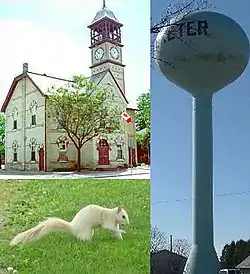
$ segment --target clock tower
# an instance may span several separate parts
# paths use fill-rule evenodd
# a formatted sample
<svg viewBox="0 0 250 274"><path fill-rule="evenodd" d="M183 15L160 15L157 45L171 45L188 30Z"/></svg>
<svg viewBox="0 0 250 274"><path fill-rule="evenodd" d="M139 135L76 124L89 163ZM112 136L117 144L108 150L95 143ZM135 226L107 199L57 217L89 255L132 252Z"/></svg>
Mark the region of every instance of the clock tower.
<svg viewBox="0 0 250 274"><path fill-rule="evenodd" d="M90 29L91 45L90 44L92 64L90 67L92 76L108 70L111 72L123 93L125 93L124 73L124 69L125 65L122 64L122 51L123 45L121 39L121 28L123 25L118 21L113 12L106 7L105 0L103 0L103 5L102 9L97 12L95 17L91 24L87 27Z"/></svg>

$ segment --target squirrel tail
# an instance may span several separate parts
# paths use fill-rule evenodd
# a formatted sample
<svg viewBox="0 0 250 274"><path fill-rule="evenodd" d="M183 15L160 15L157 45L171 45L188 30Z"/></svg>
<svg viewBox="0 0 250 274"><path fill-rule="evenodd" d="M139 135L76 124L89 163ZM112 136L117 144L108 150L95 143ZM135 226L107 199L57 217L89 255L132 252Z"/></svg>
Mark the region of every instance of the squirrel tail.
<svg viewBox="0 0 250 274"><path fill-rule="evenodd" d="M36 226L30 229L19 234L12 239L10 243L11 246L23 243L22 244L36 241L42 238L48 234L52 232L65 231L71 231L71 223L68 222L58 218L48 218L48 219L40 223Z"/></svg>

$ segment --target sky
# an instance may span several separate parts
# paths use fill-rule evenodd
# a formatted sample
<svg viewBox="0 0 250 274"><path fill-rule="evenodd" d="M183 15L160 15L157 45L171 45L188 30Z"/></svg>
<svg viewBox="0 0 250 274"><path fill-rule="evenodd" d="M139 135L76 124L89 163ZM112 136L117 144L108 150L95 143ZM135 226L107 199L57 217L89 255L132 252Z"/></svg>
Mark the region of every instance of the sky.
<svg viewBox="0 0 250 274"><path fill-rule="evenodd" d="M43 73L50 75L68 79L75 75L81 74L87 77L90 76L91 54L89 47L90 43L90 33L87 27L94 18L96 12L102 8L102 0L93 0L88 2L80 0L63 1L55 0L45 0L41 1L35 0L1 0L0 19L0 31L1 35L0 50L0 69L1 73L0 82L0 104L2 104L9 89L14 77L22 73L22 64L26 62L29 64L29 70L34 72ZM142 92L147 92L150 86L150 36L149 32L150 22L150 7L149 0L139 0L135 1L131 0L106 0L106 6L113 11L118 20L124 24L122 31L122 41L124 45L123 52L123 62L126 66L125 71L125 75L126 95L131 107L135 107L137 98ZM138 22L138 10L140 10L140 22ZM143 81L138 81L138 78L143 79ZM140 26L136 27L137 22Z"/></svg>
<svg viewBox="0 0 250 274"><path fill-rule="evenodd" d="M174 238L185 238L192 242L191 213L191 102L191 95L171 83L161 75L156 65L152 64L151 69L151 147L151 223L158 226L161 231L172 234ZM249 65L239 79L219 92L214 99L214 191L215 195L214 204L214 221L215 245L218 255L221 255L221 251L224 245L234 240L250 238L250 132L250 69ZM214 6L213 10L224 14L232 18L242 26L246 33L250 38L250 27L249 20L250 0L242 0L240 6L236 0L209 0L210 4ZM151 2L151 11L152 21L158 20L162 14L163 9L168 1L164 0L159 0ZM215 196L227 193L234 193L233 195Z"/></svg>

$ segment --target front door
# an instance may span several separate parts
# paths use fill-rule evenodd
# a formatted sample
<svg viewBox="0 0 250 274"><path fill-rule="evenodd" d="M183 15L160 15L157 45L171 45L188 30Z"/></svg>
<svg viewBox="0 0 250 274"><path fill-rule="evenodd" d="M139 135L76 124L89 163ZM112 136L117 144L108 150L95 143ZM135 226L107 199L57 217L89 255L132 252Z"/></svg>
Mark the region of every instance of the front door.
<svg viewBox="0 0 250 274"><path fill-rule="evenodd" d="M101 165L108 165L110 164L109 157L109 147L108 143L105 139L101 139L99 142L99 148L98 146L99 155L99 159L98 164Z"/></svg>
<svg viewBox="0 0 250 274"><path fill-rule="evenodd" d="M39 154L39 171L44 171L44 149L42 148L40 148L38 152Z"/></svg>

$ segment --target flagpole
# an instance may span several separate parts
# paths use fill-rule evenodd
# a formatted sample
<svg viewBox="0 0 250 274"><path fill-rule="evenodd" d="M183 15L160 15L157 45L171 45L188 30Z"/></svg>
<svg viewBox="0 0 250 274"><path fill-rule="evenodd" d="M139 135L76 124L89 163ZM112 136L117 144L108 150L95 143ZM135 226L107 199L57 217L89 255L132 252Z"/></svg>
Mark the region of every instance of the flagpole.
<svg viewBox="0 0 250 274"><path fill-rule="evenodd" d="M132 174L132 170L133 166L132 159L132 147L130 147L130 154L131 168L131 176Z"/></svg>
<svg viewBox="0 0 250 274"><path fill-rule="evenodd" d="M126 131L126 123L131 123L132 121L131 117L127 114L129 113L123 112L121 114L122 117L125 121L125 133ZM133 166L132 161L133 157L132 156L132 148L130 144L129 137L128 140L128 145L130 154L129 158L131 171L131 176L132 174L132 170Z"/></svg>

